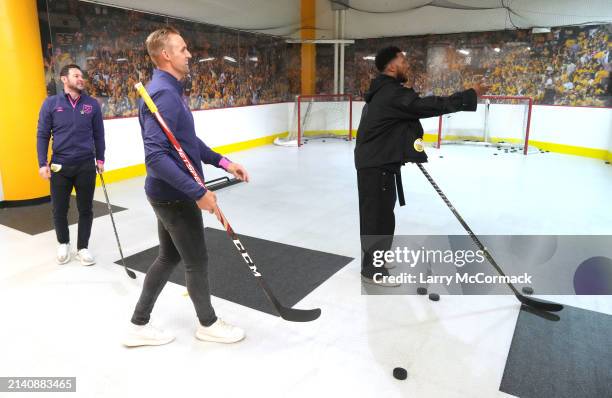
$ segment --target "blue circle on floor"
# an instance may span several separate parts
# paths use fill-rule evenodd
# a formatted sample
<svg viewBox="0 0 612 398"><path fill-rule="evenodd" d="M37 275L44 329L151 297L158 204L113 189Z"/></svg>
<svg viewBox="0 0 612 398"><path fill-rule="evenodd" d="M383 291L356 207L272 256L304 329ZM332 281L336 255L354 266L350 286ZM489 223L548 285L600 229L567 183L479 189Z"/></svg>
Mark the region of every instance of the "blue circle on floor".
<svg viewBox="0 0 612 398"><path fill-rule="evenodd" d="M612 259L602 256L596 256L583 261L576 270L574 276L574 290L577 295L608 295L612 294Z"/></svg>

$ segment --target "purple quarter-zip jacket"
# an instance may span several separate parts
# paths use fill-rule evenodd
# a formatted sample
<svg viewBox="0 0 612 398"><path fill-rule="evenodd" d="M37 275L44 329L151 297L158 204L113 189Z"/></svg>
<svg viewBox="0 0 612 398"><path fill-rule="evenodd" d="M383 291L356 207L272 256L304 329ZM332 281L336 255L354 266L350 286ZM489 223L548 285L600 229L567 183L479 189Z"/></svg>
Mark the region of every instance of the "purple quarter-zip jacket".
<svg viewBox="0 0 612 398"><path fill-rule="evenodd" d="M147 175L145 182L145 193L154 200L198 200L207 192L193 178L176 151L171 145L157 121L142 100L139 100L139 119L144 146ZM147 90L167 124L200 176L204 180L201 162L225 169L230 161L212 150L201 140L196 135L194 121L192 114L182 97L183 85L173 75L155 68L151 82L147 86Z"/></svg>
<svg viewBox="0 0 612 398"><path fill-rule="evenodd" d="M48 164L48 149L50 138L53 137L51 162L66 165L75 165L90 160L104 161L105 144L103 118L99 104L95 99L82 93L75 101L67 94L63 93L46 98L40 110L37 131L37 151L39 168Z"/></svg>

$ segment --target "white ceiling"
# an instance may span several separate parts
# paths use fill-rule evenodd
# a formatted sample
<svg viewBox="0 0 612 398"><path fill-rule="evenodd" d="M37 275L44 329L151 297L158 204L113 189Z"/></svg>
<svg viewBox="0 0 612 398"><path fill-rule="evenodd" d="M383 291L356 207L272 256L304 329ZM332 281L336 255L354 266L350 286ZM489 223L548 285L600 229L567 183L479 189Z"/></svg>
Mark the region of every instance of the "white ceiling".
<svg viewBox="0 0 612 398"><path fill-rule="evenodd" d="M612 23L612 0L350 0L346 16L345 38L359 38L498 30L506 29L557 26L590 23ZM300 0L176 0L172 3L167 0L104 0L92 2L151 12L195 21L289 37L298 37L300 28ZM330 0L316 0L316 38L333 38L333 14Z"/></svg>

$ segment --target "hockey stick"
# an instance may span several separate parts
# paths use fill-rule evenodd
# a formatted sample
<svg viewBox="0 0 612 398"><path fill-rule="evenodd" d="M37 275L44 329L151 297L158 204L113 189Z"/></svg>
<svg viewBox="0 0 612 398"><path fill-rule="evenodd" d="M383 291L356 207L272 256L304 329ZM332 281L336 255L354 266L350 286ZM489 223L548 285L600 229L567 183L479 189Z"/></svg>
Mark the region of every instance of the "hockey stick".
<svg viewBox="0 0 612 398"><path fill-rule="evenodd" d="M501 276L506 276L502 269L496 262L468 225L463 219L433 179L425 169L423 165L417 162L417 165L421 171L457 219L468 233L478 248L482 251L489 262ZM507 282L507 284L521 303L538 310L555 312L563 310L563 305L527 297L521 294L512 283Z"/></svg>
<svg viewBox="0 0 612 398"><path fill-rule="evenodd" d="M124 258L118 234L114 220L112 209L110 203L102 173L99 172L98 174L100 178L101 184L103 188L107 206L111 219L118 247L121 257L121 261L124 268L128 276L133 279L136 279L136 274L132 271L128 269L124 261Z"/></svg>
<svg viewBox="0 0 612 398"><path fill-rule="evenodd" d="M299 309L294 309L283 306L276 298L267 284L243 245L218 206L215 208L215 215L224 227L228 235L243 258L252 273L264 291L269 300L282 318L288 321L301 322L313 321L319 317L321 313L320 309L303 310ZM148 108L154 116L167 137L192 175L194 179L201 187L206 188L202 180L194 167L160 113L143 85L139 82L135 86Z"/></svg>

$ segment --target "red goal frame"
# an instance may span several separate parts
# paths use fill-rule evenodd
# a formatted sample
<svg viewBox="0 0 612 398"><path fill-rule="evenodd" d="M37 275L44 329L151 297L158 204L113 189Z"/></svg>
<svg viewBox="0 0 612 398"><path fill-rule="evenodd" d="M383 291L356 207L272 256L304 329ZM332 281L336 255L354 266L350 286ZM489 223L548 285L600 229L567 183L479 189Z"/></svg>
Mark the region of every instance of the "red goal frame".
<svg viewBox="0 0 612 398"><path fill-rule="evenodd" d="M349 118L348 139L350 142L353 138L352 133L352 112L353 102L352 95L348 94L309 94L305 95L298 95L296 103L298 108L297 111L298 147L303 145L302 140L301 105L304 100L310 100L319 98L324 99L333 100L335 97L343 101L348 101L349 109L349 113L348 120Z"/></svg>
<svg viewBox="0 0 612 398"><path fill-rule="evenodd" d="M533 98L525 96L506 96L488 95L478 96L479 99L506 100L519 100L528 102L527 119L524 136L525 136L524 148L523 149L523 154L527 155L528 150L530 129L531 120L533 104ZM442 116L439 116L438 129L437 148L440 148L442 143Z"/></svg>

